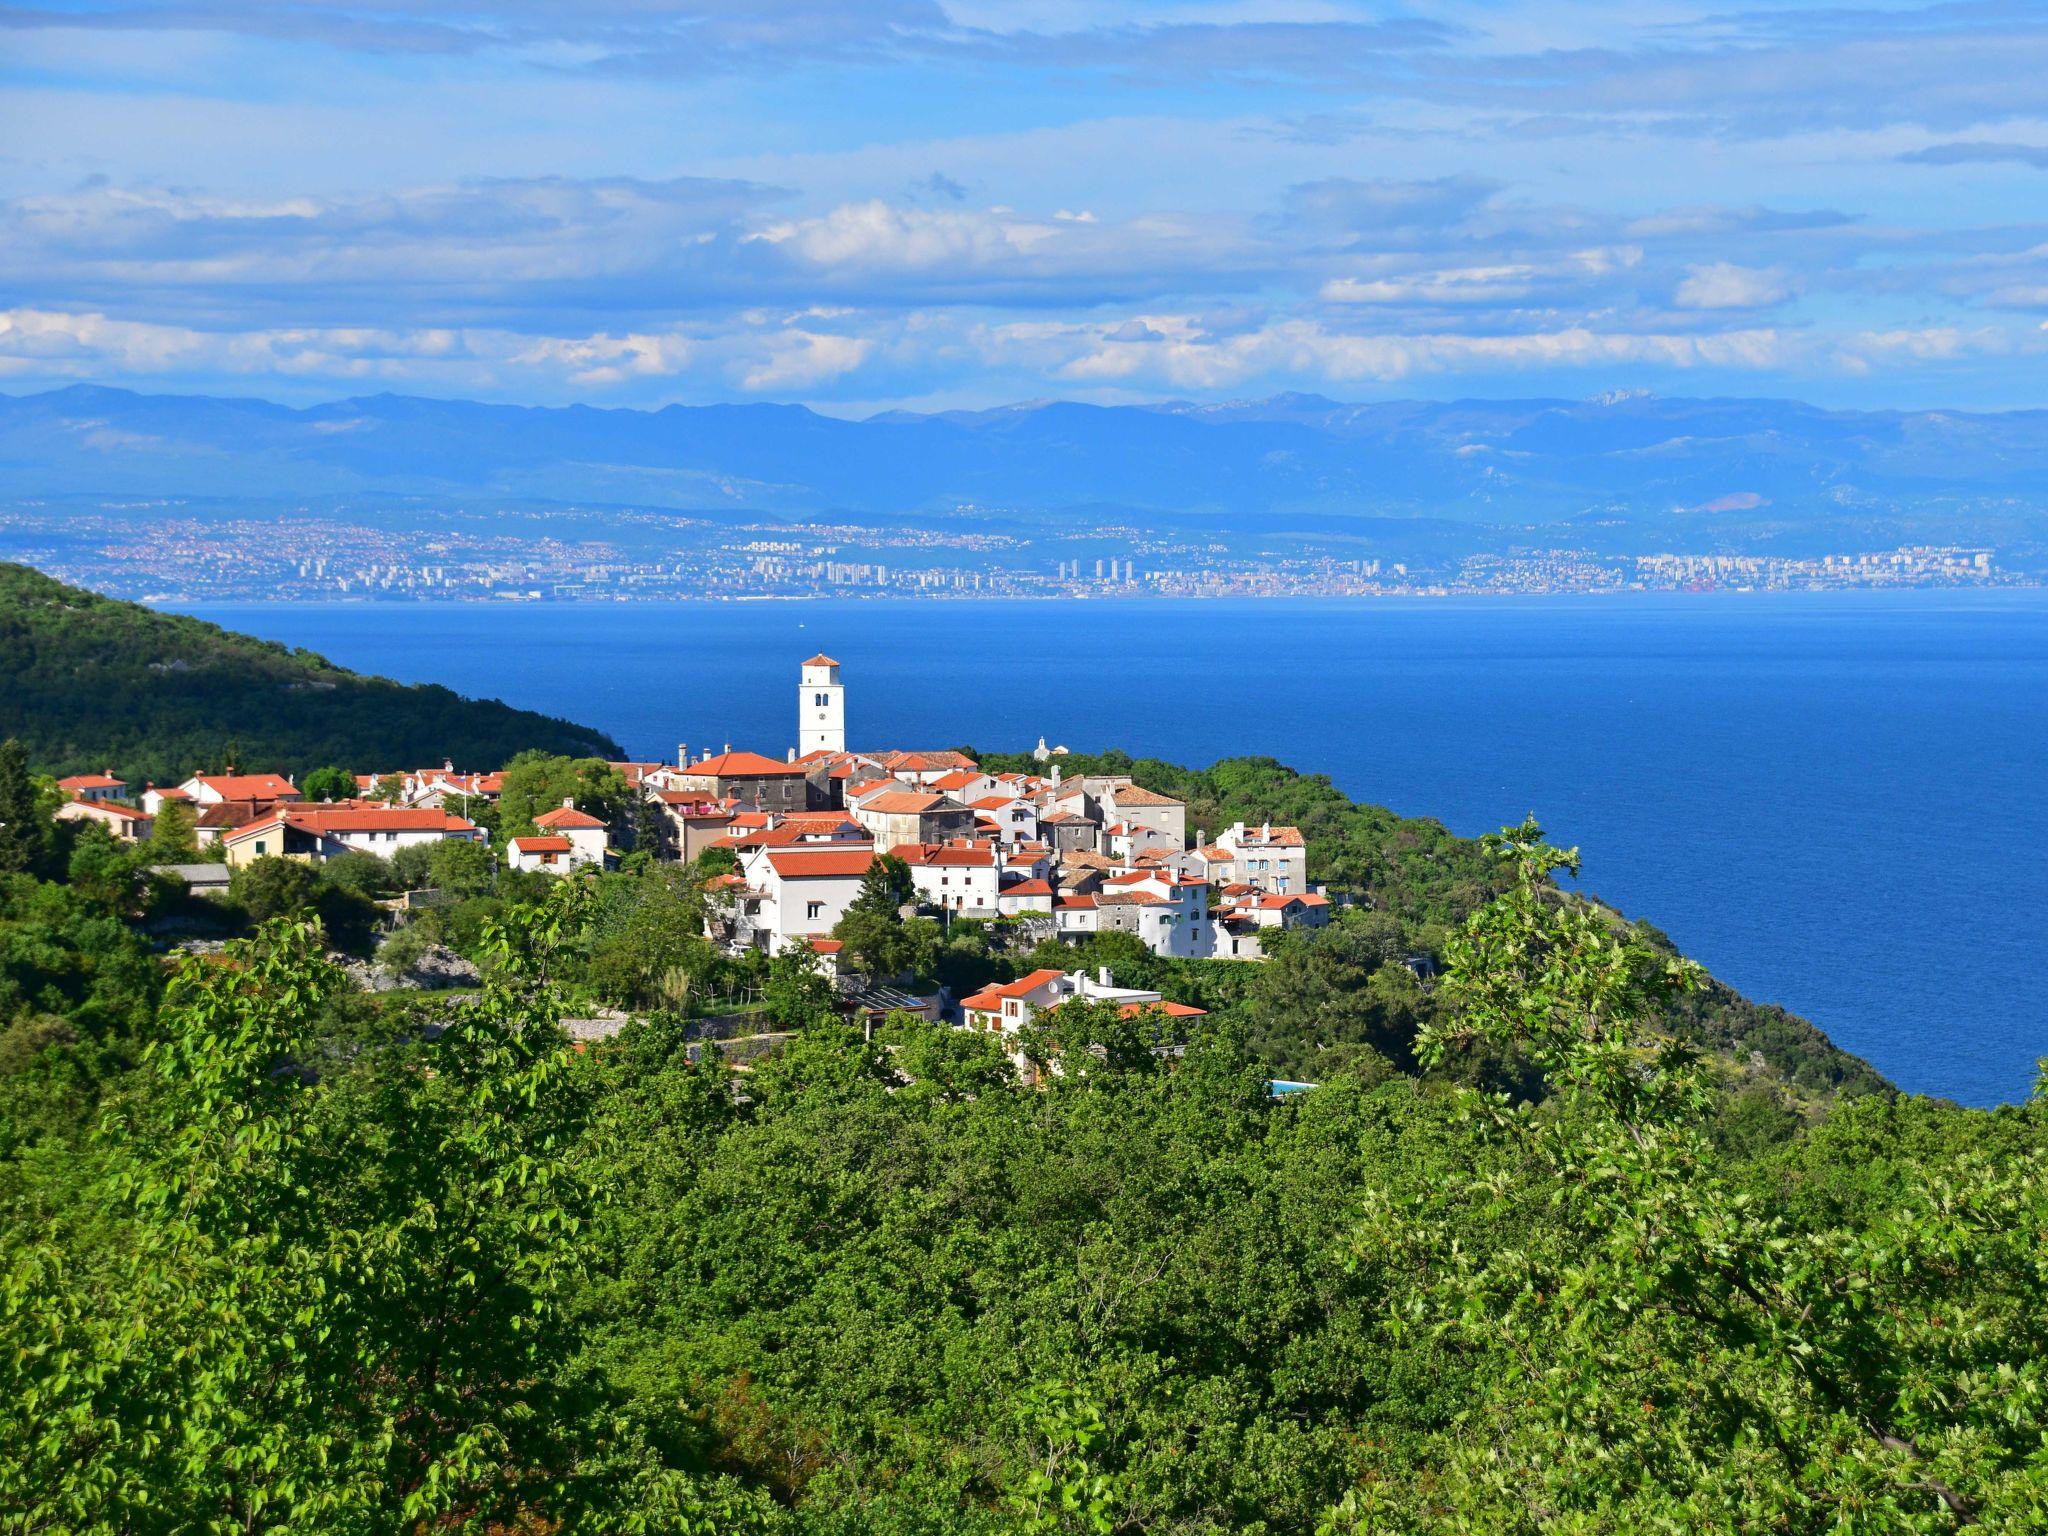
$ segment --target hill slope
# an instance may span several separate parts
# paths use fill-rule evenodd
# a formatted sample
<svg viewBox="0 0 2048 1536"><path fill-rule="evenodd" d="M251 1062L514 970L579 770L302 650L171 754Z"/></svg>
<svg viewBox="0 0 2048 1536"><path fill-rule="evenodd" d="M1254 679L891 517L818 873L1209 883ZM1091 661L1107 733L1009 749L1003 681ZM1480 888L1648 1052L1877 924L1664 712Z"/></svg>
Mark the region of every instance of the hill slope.
<svg viewBox="0 0 2048 1536"><path fill-rule="evenodd" d="M524 748L617 759L622 749L603 732L491 701L467 699L442 686L408 686L349 672L316 655L67 586L22 565L0 566L0 739L19 737L38 770L64 774L112 766L131 780L175 781L196 770L220 767L231 748L245 770L301 772L328 762L380 770L454 760L465 766L496 766Z"/></svg>

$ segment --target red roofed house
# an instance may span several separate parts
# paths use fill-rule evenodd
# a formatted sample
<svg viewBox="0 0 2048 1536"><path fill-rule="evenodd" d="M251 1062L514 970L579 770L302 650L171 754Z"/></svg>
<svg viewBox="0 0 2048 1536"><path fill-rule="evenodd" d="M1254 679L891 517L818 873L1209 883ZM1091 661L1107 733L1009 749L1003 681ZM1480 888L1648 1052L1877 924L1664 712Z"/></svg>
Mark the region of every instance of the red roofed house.
<svg viewBox="0 0 2048 1536"><path fill-rule="evenodd" d="M976 770L977 766L974 761L958 751L947 749L926 751L892 751L873 754L872 759L886 772L903 783L930 788L939 779L958 772Z"/></svg>
<svg viewBox="0 0 2048 1536"><path fill-rule="evenodd" d="M764 949L771 955L829 934L860 892L861 882L876 855L871 847L812 846L758 848L743 855L742 870L747 888L741 898L742 920L735 931L739 943Z"/></svg>
<svg viewBox="0 0 2048 1536"><path fill-rule="evenodd" d="M1041 1013L1073 1000L1116 1003L1125 1014L1154 1010L1174 1018L1204 1017L1205 1010L1167 1001L1156 991L1117 987L1106 967L1092 977L1086 973L1041 969L1006 984L991 986L960 1001L962 1028L999 1032L1012 1039ZM1012 1060L1028 1078L1036 1075L1020 1049L1013 1049Z"/></svg>
<svg viewBox="0 0 2048 1536"><path fill-rule="evenodd" d="M990 819L995 825L998 836L1005 844L1036 840L1038 833L1038 809L1030 800L1011 794L996 793L981 796L968 801L970 808L980 816Z"/></svg>
<svg viewBox="0 0 2048 1536"><path fill-rule="evenodd" d="M111 768L103 773L71 776L58 781L58 787L70 801L95 802L114 800L126 801L126 783L113 775Z"/></svg>
<svg viewBox="0 0 2048 1536"><path fill-rule="evenodd" d="M1010 882L998 892L998 909L1002 916L1053 915L1055 894L1049 882L1040 877Z"/></svg>
<svg viewBox="0 0 2048 1536"><path fill-rule="evenodd" d="M576 808L573 799L565 799L562 806L535 817L536 834L513 838L508 846L508 862L514 870L535 870L562 875L578 868L604 867L608 851L609 834L605 822Z"/></svg>
<svg viewBox="0 0 2048 1536"><path fill-rule="evenodd" d="M767 810L789 811L809 809L811 788L805 767L794 762L779 761L753 752L727 750L721 754L707 754L691 763L661 772L660 779L668 788L714 801L737 799Z"/></svg>
<svg viewBox="0 0 2048 1536"><path fill-rule="evenodd" d="M894 788L864 795L851 806L849 814L870 833L878 847L886 851L904 845L941 843L970 835L975 829L975 812L952 798L920 789Z"/></svg>
<svg viewBox="0 0 2048 1536"><path fill-rule="evenodd" d="M354 850L388 857L405 847L448 840L486 841L483 830L467 820L440 810L355 804L350 806L281 805L247 824L224 832L219 836L224 862L237 867L267 856L319 863Z"/></svg>
<svg viewBox="0 0 2048 1536"><path fill-rule="evenodd" d="M577 848L568 836L543 834L515 837L508 843L508 863L513 870L563 874L580 865L587 866L590 860L577 860Z"/></svg>
<svg viewBox="0 0 2048 1536"><path fill-rule="evenodd" d="M1282 894L1308 892L1305 839L1297 827L1269 824L1249 828L1241 821L1217 837L1216 846L1231 855L1232 869L1218 872L1217 878L1239 880L1269 892Z"/></svg>
<svg viewBox="0 0 2048 1536"><path fill-rule="evenodd" d="M1170 840L1175 848L1186 843L1186 809L1182 801L1125 781L1109 783L1100 795L1105 820L1148 828Z"/></svg>
<svg viewBox="0 0 2048 1536"><path fill-rule="evenodd" d="M148 839L153 834L153 819L150 814L133 806L108 799L77 798L67 801L54 812L54 819L62 821L91 821L103 826L118 842L137 842Z"/></svg>
<svg viewBox="0 0 2048 1536"><path fill-rule="evenodd" d="M206 806L229 802L298 803L303 796L289 778L274 774L195 775L179 786L196 806Z"/></svg>
<svg viewBox="0 0 2048 1536"><path fill-rule="evenodd" d="M998 914L1002 864L995 845L983 842L958 841L952 843L900 845L893 852L907 865L922 902L965 916L992 917Z"/></svg>

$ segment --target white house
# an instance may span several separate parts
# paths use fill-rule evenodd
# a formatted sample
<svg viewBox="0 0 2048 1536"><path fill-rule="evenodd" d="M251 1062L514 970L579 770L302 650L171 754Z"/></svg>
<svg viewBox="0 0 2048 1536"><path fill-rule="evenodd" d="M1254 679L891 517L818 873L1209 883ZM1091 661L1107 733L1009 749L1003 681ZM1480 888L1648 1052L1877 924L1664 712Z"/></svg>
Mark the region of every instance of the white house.
<svg viewBox="0 0 2048 1536"><path fill-rule="evenodd" d="M153 835L153 817L145 811L108 799L79 798L65 802L54 813L54 819L61 821L89 821L99 823L119 842L136 842L148 839Z"/></svg>
<svg viewBox="0 0 2048 1536"><path fill-rule="evenodd" d="M219 840L225 862L236 867L264 857L283 857L317 864L351 851L369 852L388 858L403 848L449 840L486 841L483 830L467 820L437 809L372 806L317 806L283 805L247 824L221 833Z"/></svg>
<svg viewBox="0 0 2048 1536"><path fill-rule="evenodd" d="M565 798L562 806L534 818L535 827L543 837L566 839L570 845L567 867L602 866L608 850L609 832L603 821L577 809L572 798Z"/></svg>
<svg viewBox="0 0 2048 1536"><path fill-rule="evenodd" d="M1231 856L1232 868L1222 878L1243 882L1268 892L1282 894L1308 892L1305 839L1297 827L1266 823L1254 828L1239 822L1218 836L1216 846Z"/></svg>
<svg viewBox="0 0 2048 1536"><path fill-rule="evenodd" d="M195 775L178 787L191 802L201 807L232 802L259 803L297 803L303 796L289 778L274 774ZM158 807L148 804L146 795L144 809L154 814Z"/></svg>
<svg viewBox="0 0 2048 1536"><path fill-rule="evenodd" d="M109 801L126 801L126 783L115 776L110 769L100 774L76 775L59 780L57 786L69 800L90 803Z"/></svg>
<svg viewBox="0 0 2048 1536"><path fill-rule="evenodd" d="M1006 844L1035 841L1038 834L1038 809L1028 798L1010 794L989 794L967 801L979 821L989 824L1000 841Z"/></svg>
<svg viewBox="0 0 2048 1536"><path fill-rule="evenodd" d="M1001 856L994 845L984 842L957 841L937 844L916 844L895 849L895 855L907 865L922 902L962 916L992 917L998 913L1002 874Z"/></svg>
<svg viewBox="0 0 2048 1536"><path fill-rule="evenodd" d="M1177 958L1215 957L1219 948L1219 931L1208 913L1206 881L1155 871L1131 871L1109 877L1095 897L1097 931L1125 931L1136 935L1154 954Z"/></svg>
<svg viewBox="0 0 2048 1536"><path fill-rule="evenodd" d="M1186 809L1183 803L1172 797L1124 781L1107 784L1100 797L1106 820L1149 828L1177 848L1186 843Z"/></svg>
<svg viewBox="0 0 2048 1536"><path fill-rule="evenodd" d="M772 955L830 933L860 892L862 880L876 856L872 848L790 847L760 849L744 854L741 871L746 889L740 898L745 920L739 932L742 942L766 949Z"/></svg>

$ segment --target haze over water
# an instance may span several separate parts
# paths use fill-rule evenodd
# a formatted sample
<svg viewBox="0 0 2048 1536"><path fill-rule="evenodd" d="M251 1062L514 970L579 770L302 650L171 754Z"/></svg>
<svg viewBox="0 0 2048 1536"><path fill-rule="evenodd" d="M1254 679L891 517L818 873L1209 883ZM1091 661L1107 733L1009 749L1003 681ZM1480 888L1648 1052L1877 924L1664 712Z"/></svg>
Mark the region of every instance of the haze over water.
<svg viewBox="0 0 2048 1536"><path fill-rule="evenodd" d="M796 662L821 649L845 664L851 745L1028 748L1035 738L1200 764L1256 752L1330 776L1350 794L1475 835L1535 811L1557 840L1582 847L1588 889L1659 926L1731 986L1804 1015L1904 1087L1982 1105L2024 1098L2048 1043L2048 974L2042 964L2048 905L2048 592L2010 591L1321 602L833 602L493 605L246 604L184 608L233 628L313 649L347 666L560 714L608 730L637 758L729 742L781 756L793 739Z"/></svg>

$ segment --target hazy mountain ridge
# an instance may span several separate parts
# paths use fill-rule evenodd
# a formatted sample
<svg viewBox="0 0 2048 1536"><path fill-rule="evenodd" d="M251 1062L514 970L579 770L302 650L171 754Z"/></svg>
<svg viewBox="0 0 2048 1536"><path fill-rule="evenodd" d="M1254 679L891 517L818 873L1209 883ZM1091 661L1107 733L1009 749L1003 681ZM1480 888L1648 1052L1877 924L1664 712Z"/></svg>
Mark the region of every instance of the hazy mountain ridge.
<svg viewBox="0 0 2048 1536"><path fill-rule="evenodd" d="M904 513L971 505L1045 511L1101 505L1195 515L1332 514L1447 517L1496 523L1561 521L1600 511L1675 513L1770 510L1793 518L1937 503L2037 517L2048 511L2048 412L1835 411L1791 401L1610 396L1592 400L1397 401L1353 405L1301 394L1222 404L1088 405L1062 401L925 415L896 411L852 422L791 405L735 404L659 408L525 407L380 394L297 409L255 399L153 395L79 385L45 394L0 398L0 470L13 497L112 494L249 498L393 493L613 502L712 511Z"/></svg>

